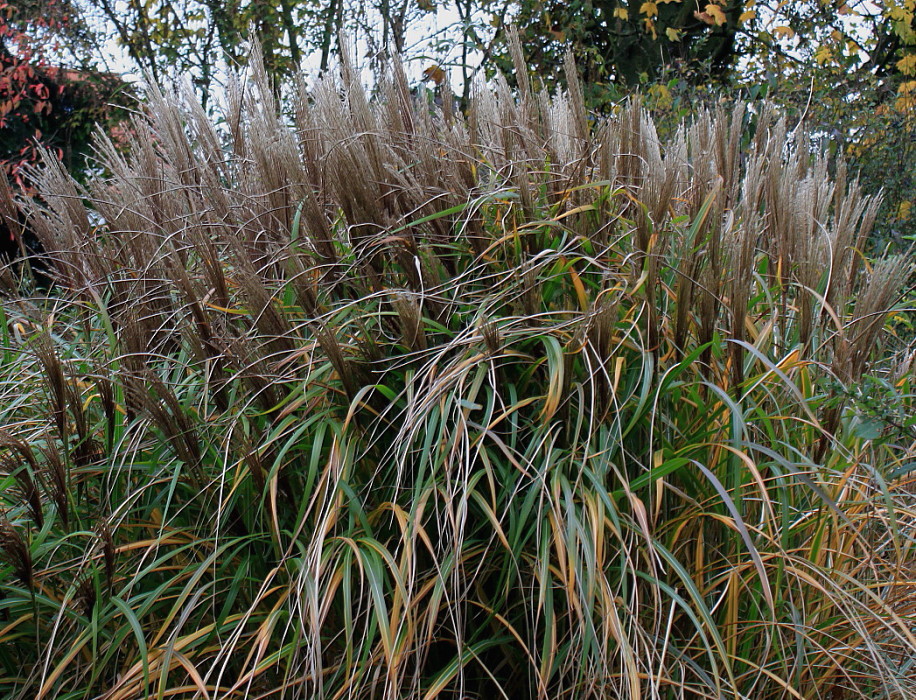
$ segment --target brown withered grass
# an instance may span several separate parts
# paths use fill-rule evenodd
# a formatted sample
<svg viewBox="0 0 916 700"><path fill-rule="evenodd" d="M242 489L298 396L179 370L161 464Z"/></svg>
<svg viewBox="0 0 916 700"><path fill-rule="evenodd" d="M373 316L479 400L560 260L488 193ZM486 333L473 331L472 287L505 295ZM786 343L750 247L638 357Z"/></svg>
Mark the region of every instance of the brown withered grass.
<svg viewBox="0 0 916 700"><path fill-rule="evenodd" d="M413 94L397 64L371 99L345 57L338 75L300 89L287 114L260 67L231 85L219 128L189 96L150 88L126 152L101 139L103 174L82 189L51 159L40 173L41 203L20 203L52 262L57 286L47 303L8 296L3 300L0 399L0 696L12 698L840 698L916 697L916 512L913 378L905 363L911 257L868 260L863 252L878 208L841 164L830 164L768 107L706 111L662 144L649 115L633 102L605 121L586 114L577 82L557 96L534 91L516 46L517 95L502 78L475 88L468 114L441 111ZM18 217L8 197L0 212Z"/></svg>

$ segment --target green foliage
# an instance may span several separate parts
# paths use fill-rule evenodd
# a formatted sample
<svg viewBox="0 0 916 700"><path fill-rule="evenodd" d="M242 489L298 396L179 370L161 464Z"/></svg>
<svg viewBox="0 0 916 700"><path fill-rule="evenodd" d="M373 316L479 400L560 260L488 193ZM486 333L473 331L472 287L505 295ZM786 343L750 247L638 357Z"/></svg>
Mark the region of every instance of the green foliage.
<svg viewBox="0 0 916 700"><path fill-rule="evenodd" d="M540 3L522 2L516 17L523 45L537 75L544 79L561 75L565 49L571 48L582 71L586 90L595 92L590 95L592 104L599 104L615 93L600 94L602 87L607 91L612 85L634 87L656 80L665 65L679 65L686 69L703 68L704 76L724 75L732 66L739 53L739 31L750 18L746 16L743 2L732 0L722 3L700 4L678 0L663 2L623 2L619 0Z"/></svg>
<svg viewBox="0 0 916 700"><path fill-rule="evenodd" d="M634 103L592 127L578 92L551 99L522 82L518 102L503 82L474 96L467 121L416 103L397 70L372 106L346 64L341 82L328 78L298 100L294 124L280 118L267 75L229 94L228 134L218 133L198 105L151 91L146 119L136 121L127 158L107 142L100 146L108 172L83 191L59 168L48 168L29 214L54 262L61 289L53 301L3 299L0 377L0 571L0 693L9 697L623 697L909 697L914 694L913 439L885 427L914 412L911 372L894 357L885 327L913 268L909 257L866 262L860 253L878 208L838 166L833 180L804 137L769 111L759 115L751 137L745 113L706 113L662 145L650 117ZM879 427L864 398L881 393L887 410Z"/></svg>

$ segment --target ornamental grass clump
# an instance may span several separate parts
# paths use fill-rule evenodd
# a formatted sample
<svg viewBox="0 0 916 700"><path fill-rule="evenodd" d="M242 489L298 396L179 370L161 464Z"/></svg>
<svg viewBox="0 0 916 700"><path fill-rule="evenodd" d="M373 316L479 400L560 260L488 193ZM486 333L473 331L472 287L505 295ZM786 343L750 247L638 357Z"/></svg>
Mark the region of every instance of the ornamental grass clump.
<svg viewBox="0 0 916 700"><path fill-rule="evenodd" d="M230 86L221 131L188 96L151 89L125 152L100 141L103 173L82 189L51 159L39 175L40 203L20 203L46 250L58 285L51 301L4 297L0 386L0 696L14 698L908 698L916 696L916 444L912 376L895 358L904 357L911 258L869 261L862 253L879 204L769 109L706 112L662 144L649 115L631 103L603 122L589 119L574 79L568 92L552 96L530 87L517 47L518 94L501 78L476 88L467 115L439 111L413 96L398 66L370 100L345 56L340 74L299 90L292 115L282 115L262 68Z"/></svg>

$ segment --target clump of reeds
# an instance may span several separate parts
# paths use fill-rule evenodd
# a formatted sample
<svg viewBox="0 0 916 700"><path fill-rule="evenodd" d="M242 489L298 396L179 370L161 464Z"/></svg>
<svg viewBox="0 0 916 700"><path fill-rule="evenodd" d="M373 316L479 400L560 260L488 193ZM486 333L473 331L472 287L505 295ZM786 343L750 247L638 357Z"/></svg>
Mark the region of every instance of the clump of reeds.
<svg viewBox="0 0 916 700"><path fill-rule="evenodd" d="M18 579L26 589L31 589L34 581L34 566L30 550L20 531L7 520L5 516L0 519L0 549L3 553L5 561Z"/></svg>
<svg viewBox="0 0 916 700"><path fill-rule="evenodd" d="M188 96L151 88L125 153L101 138L102 174L81 190L53 160L37 176L41 199L23 206L55 269L58 297L28 342L11 340L0 383L7 489L2 505L41 537L30 551L16 526L1 523L7 565L41 600L7 586L0 608L10 613L0 644L16 644L18 667L0 685L12 697L424 697L910 697L916 638L910 621L916 508L912 496L913 440L902 424L863 417L854 384L893 371L880 360L890 315L911 277L910 257L865 262L864 248L878 208L839 164L830 164L768 107L705 112L663 144L649 115L633 101L602 122L588 117L568 58L569 91L552 95L532 89L516 44L517 96L502 78L476 87L466 116L416 100L397 65L370 100L349 62L299 94L284 117L262 68L230 85L223 131ZM900 406L913 406L909 374L880 385Z"/></svg>

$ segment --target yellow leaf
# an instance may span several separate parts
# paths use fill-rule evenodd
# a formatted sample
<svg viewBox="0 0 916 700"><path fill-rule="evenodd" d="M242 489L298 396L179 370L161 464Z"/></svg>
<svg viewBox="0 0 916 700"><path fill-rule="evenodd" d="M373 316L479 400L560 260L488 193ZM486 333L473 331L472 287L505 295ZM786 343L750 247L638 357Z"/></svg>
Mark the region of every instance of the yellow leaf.
<svg viewBox="0 0 916 700"><path fill-rule="evenodd" d="M815 60L819 65L823 65L830 61L833 57L831 50L826 46L821 45L817 50L814 55Z"/></svg>
<svg viewBox="0 0 916 700"><path fill-rule="evenodd" d="M900 203L896 216L898 221L906 221L910 218L911 212L912 204L909 200L905 200Z"/></svg>
<svg viewBox="0 0 916 700"><path fill-rule="evenodd" d="M233 314L238 315L246 315L249 311L242 309L233 309L219 306L210 302L206 303L206 307L225 313Z"/></svg>
<svg viewBox="0 0 916 700"><path fill-rule="evenodd" d="M749 11L742 12L739 18L739 23L743 23L755 19L757 15L756 11L752 10L747 10Z"/></svg>
<svg viewBox="0 0 916 700"><path fill-rule="evenodd" d="M681 37L681 32L678 30L671 27L668 27L665 31L667 38L672 42L678 42Z"/></svg>
<svg viewBox="0 0 916 700"><path fill-rule="evenodd" d="M580 277L574 269L570 268L570 274L580 307L580 308L583 313L587 312L589 307L588 296Z"/></svg>
<svg viewBox="0 0 916 700"><path fill-rule="evenodd" d="M901 112L905 112L916 109L916 80L912 80L904 83L898 88L898 96L895 102L895 109Z"/></svg>
<svg viewBox="0 0 916 700"><path fill-rule="evenodd" d="M644 19L645 31L652 35L652 39L655 40L657 39L657 33L655 27L655 22L651 19Z"/></svg>
<svg viewBox="0 0 916 700"><path fill-rule="evenodd" d="M705 8L705 13L709 15L714 21L717 26L723 26L726 22L726 17L720 6L716 4L708 4Z"/></svg>
<svg viewBox="0 0 916 700"><path fill-rule="evenodd" d="M656 106L663 108L670 107L673 101L670 91L664 84L654 84L649 89L649 93L656 101Z"/></svg>
<svg viewBox="0 0 916 700"><path fill-rule="evenodd" d="M446 77L445 71L440 66L433 64L425 69L422 74L424 79L433 82L437 85L441 85L444 81Z"/></svg>
<svg viewBox="0 0 916 700"><path fill-rule="evenodd" d="M626 8L622 7L616 7L613 12L613 16L619 19L624 20L628 20L628 12Z"/></svg>
<svg viewBox="0 0 916 700"><path fill-rule="evenodd" d="M793 38L795 35L795 31L791 27L782 25L784 26L778 26L772 31L778 36L783 36L787 38Z"/></svg>
<svg viewBox="0 0 916 700"><path fill-rule="evenodd" d="M911 75L916 74L916 54L909 54L896 63L897 68L905 75Z"/></svg>
<svg viewBox="0 0 916 700"><path fill-rule="evenodd" d="M644 2L641 6L639 11L640 13L649 17L653 17L657 15L658 11L657 4L654 2Z"/></svg>

